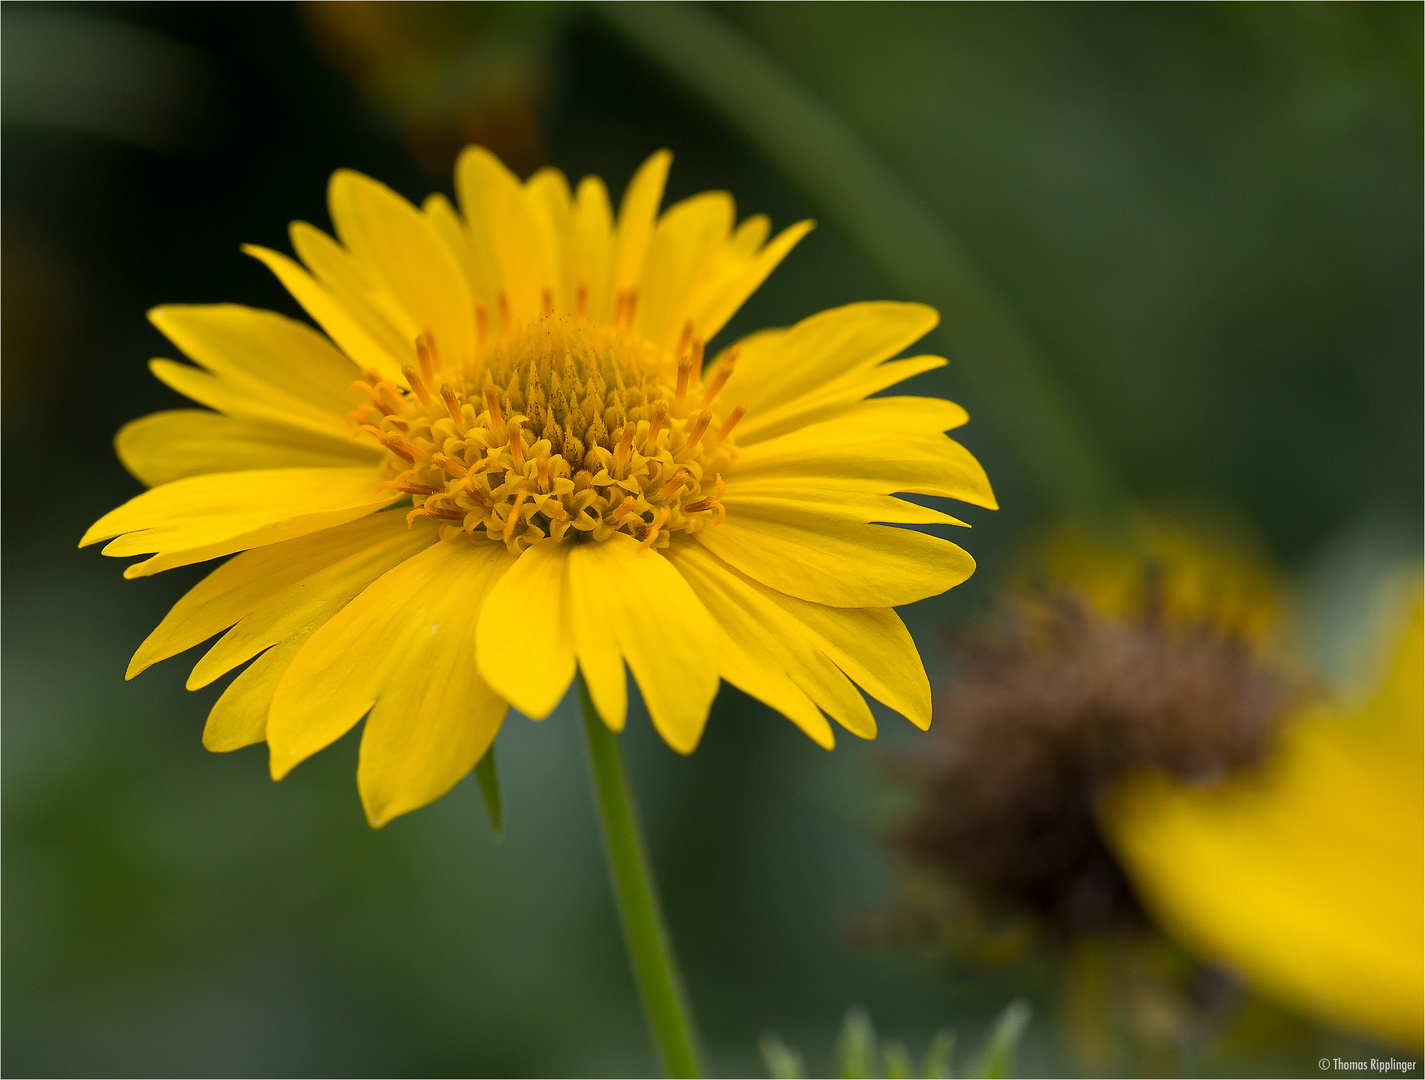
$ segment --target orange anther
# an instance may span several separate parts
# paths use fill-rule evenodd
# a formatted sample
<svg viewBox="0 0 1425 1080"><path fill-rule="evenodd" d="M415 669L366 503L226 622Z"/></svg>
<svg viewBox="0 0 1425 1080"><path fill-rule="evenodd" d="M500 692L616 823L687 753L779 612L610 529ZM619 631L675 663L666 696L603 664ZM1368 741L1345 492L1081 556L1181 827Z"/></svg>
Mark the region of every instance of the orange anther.
<svg viewBox="0 0 1425 1080"><path fill-rule="evenodd" d="M712 415L709 410L705 409L698 413L692 424L687 430L687 439L684 449L690 451L698 444L711 421Z"/></svg>
<svg viewBox="0 0 1425 1080"><path fill-rule="evenodd" d="M576 316L580 318L585 318L587 314L588 288L586 283L581 282L577 287L576 292Z"/></svg>
<svg viewBox="0 0 1425 1080"><path fill-rule="evenodd" d="M417 457L424 458L430 457L428 452L397 433L388 432L384 434L383 441L390 450L409 461L414 462Z"/></svg>
<svg viewBox="0 0 1425 1080"><path fill-rule="evenodd" d="M481 345L487 340L489 331L488 318L488 310L486 304L482 301L477 303L475 314L476 318L477 340Z"/></svg>
<svg viewBox="0 0 1425 1080"><path fill-rule="evenodd" d="M440 386L440 394L443 401L451 418L459 431L463 426L463 416L460 403L452 387L448 383Z"/></svg>
<svg viewBox="0 0 1425 1080"><path fill-rule="evenodd" d="M401 479L396 479L383 482L377 485L378 489L388 488L410 494L421 495L434 495L442 492L443 488L420 484Z"/></svg>
<svg viewBox="0 0 1425 1080"><path fill-rule="evenodd" d="M431 458L432 464L453 476L458 478L466 476L469 471L467 467L442 453L434 453Z"/></svg>
<svg viewBox="0 0 1425 1080"><path fill-rule="evenodd" d="M689 345L692 339L694 328L693 324L691 320L686 320L682 329L678 343L674 351L675 355L682 357L687 354Z"/></svg>
<svg viewBox="0 0 1425 1080"><path fill-rule="evenodd" d="M685 356L679 360L675 396L676 400L682 401L686 394L693 365L691 356Z"/></svg>
<svg viewBox="0 0 1425 1080"><path fill-rule="evenodd" d="M497 394L492 387L484 391L484 402L490 418L492 429L499 429L504 427L504 422Z"/></svg>
<svg viewBox="0 0 1425 1080"><path fill-rule="evenodd" d="M500 290L497 296L497 306L501 324L501 335L507 335L511 329L511 322L510 307L508 297L504 290Z"/></svg>
<svg viewBox="0 0 1425 1080"><path fill-rule="evenodd" d="M383 415L390 415L391 410L371 383L359 380L351 384L350 389L354 389L359 388L365 391L371 398L373 403Z"/></svg>
<svg viewBox="0 0 1425 1080"><path fill-rule="evenodd" d="M641 541L640 550L648 550L657 539L661 530L669 515L668 508L660 508L652 523L639 528L636 533Z"/></svg>
<svg viewBox="0 0 1425 1080"><path fill-rule="evenodd" d="M422 404L428 407L433 406L433 400L426 386L419 373L411 365L405 365L402 369L402 373L411 389Z"/></svg>
<svg viewBox="0 0 1425 1080"><path fill-rule="evenodd" d="M449 521L463 521L466 512L457 509L442 507L433 507L428 503L423 509L428 517L435 519Z"/></svg>
<svg viewBox="0 0 1425 1080"><path fill-rule="evenodd" d="M667 415L667 407L664 402L660 401L653 406L652 415L646 441L646 445L650 458L656 449L658 435Z"/></svg>
<svg viewBox="0 0 1425 1080"><path fill-rule="evenodd" d="M636 499L631 495L625 497L615 510L612 512L611 517L616 523L622 524L623 519L631 514L636 504Z"/></svg>
<svg viewBox="0 0 1425 1080"><path fill-rule="evenodd" d="M398 388L388 381L382 381L375 386L377 391L389 406L388 412L395 413L402 411L403 403Z"/></svg>
<svg viewBox="0 0 1425 1080"><path fill-rule="evenodd" d="M522 471L524 466L524 448L522 436L522 423L517 418L511 418L507 425L507 432L509 449L516 468Z"/></svg>
<svg viewBox="0 0 1425 1080"><path fill-rule="evenodd" d="M439 355L437 351L433 334L429 331L425 331L417 336L415 343L421 371L426 381L434 383L434 374L441 368Z"/></svg>
<svg viewBox="0 0 1425 1080"><path fill-rule="evenodd" d="M636 426L632 423L626 423L614 452L615 462L621 465L626 461L631 451L633 441L636 431Z"/></svg>
<svg viewBox="0 0 1425 1080"><path fill-rule="evenodd" d="M690 477L689 472L685 469L681 469L657 492L657 498L666 499L685 484Z"/></svg>
<svg viewBox="0 0 1425 1080"><path fill-rule="evenodd" d="M554 310L554 299L552 290L546 286L542 291L541 300L543 317L548 317L552 315Z"/></svg>
<svg viewBox="0 0 1425 1080"><path fill-rule="evenodd" d="M493 508L493 502L488 496L475 485L473 477L467 477L463 489L469 496L473 500L485 508Z"/></svg>
<svg viewBox="0 0 1425 1080"><path fill-rule="evenodd" d="M740 402L734 408L716 434L713 445L715 446L725 440L746 412L746 402Z"/></svg>
<svg viewBox="0 0 1425 1080"><path fill-rule="evenodd" d="M704 512L711 509L720 508L726 485L719 474L716 478L716 494L712 496L707 496L691 503L685 504L680 507L683 513L690 514Z"/></svg>
<svg viewBox="0 0 1425 1080"><path fill-rule="evenodd" d="M520 512L522 506L528 496L526 492L520 492L517 497L507 516L503 531L503 537L507 542L512 536L515 528L521 519Z"/></svg>
<svg viewBox="0 0 1425 1080"><path fill-rule="evenodd" d="M721 391L733 372L738 354L738 347L734 345L729 350L717 366L706 385L702 396L704 405L711 403Z"/></svg>

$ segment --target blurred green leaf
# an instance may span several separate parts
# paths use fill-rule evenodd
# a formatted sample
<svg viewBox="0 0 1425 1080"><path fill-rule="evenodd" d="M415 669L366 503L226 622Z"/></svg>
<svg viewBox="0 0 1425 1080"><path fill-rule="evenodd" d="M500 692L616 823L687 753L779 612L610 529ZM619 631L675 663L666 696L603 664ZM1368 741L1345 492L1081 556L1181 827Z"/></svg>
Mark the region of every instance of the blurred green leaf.
<svg viewBox="0 0 1425 1080"><path fill-rule="evenodd" d="M866 1080L877 1075L877 1040L873 1022L868 1011L862 1007L856 1006L847 1011L836 1046L836 1075L844 1080Z"/></svg>
<svg viewBox="0 0 1425 1080"><path fill-rule="evenodd" d="M492 744L476 766L475 773L484 803L490 817L495 838L499 839L502 834L504 807L497 771L495 746Z"/></svg>
<svg viewBox="0 0 1425 1080"><path fill-rule="evenodd" d="M922 1064L921 1075L925 1080L948 1080L953 1077L952 1057L956 1042L955 1034L947 1028L942 1028L933 1037L926 1051Z"/></svg>
<svg viewBox="0 0 1425 1080"><path fill-rule="evenodd" d="M975 1065L968 1075L980 1078L1005 1078L1011 1075L1013 1055L1032 1015L1032 1010L1029 1004L1022 999L1011 1002L999 1016Z"/></svg>
<svg viewBox="0 0 1425 1080"><path fill-rule="evenodd" d="M801 1080L805 1075L804 1062L801 1053L795 1048L790 1046L775 1032L766 1032L759 1041L759 1047L763 1061L772 1080Z"/></svg>
<svg viewBox="0 0 1425 1080"><path fill-rule="evenodd" d="M904 1044L894 1039L882 1043L882 1056L884 1067L882 1074L888 1080L912 1080L913 1070L910 1055Z"/></svg>

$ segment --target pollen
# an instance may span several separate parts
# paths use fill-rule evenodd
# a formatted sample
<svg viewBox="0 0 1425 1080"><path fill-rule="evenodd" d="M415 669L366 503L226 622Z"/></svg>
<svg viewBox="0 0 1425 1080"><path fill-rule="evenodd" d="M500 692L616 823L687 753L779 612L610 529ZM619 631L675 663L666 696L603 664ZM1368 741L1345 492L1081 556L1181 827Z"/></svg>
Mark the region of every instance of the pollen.
<svg viewBox="0 0 1425 1080"><path fill-rule="evenodd" d="M625 325L638 297L620 297L620 319L611 326L548 311L504 336L484 335L470 368L447 369L429 332L416 341L421 368L405 367L403 384L370 377L361 385L371 400L350 415L356 437L374 437L384 449L380 486L412 496L411 520L423 516L439 523L443 539L498 540L516 554L547 536L561 542L605 541L622 531L647 547L667 548L673 534L715 527L724 518L722 473L738 452L729 436L745 407L718 408L727 362L704 383L701 370L703 346L688 327L676 350L659 349L636 337Z"/></svg>

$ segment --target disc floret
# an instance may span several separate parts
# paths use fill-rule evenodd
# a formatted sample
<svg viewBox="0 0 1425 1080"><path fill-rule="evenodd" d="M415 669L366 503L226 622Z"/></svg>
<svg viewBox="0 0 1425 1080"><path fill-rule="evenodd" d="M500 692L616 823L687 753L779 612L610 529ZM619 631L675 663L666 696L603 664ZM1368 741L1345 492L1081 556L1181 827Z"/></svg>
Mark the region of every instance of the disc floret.
<svg viewBox="0 0 1425 1080"><path fill-rule="evenodd" d="M546 536L562 542L603 541L623 531L647 547L667 548L673 533L711 528L723 519L721 474L736 452L729 435L743 413L740 404L722 418L716 400L735 362L735 350L702 378L703 345L688 328L673 353L646 343L623 327L594 324L580 317L546 314L512 333L482 342L470 370L447 371L429 334L416 341L420 365L403 368L404 385L369 374L360 384L372 400L351 415L358 436L371 435L385 447L381 486L412 495L411 520L422 515L440 523L442 538L500 541L516 554Z"/></svg>

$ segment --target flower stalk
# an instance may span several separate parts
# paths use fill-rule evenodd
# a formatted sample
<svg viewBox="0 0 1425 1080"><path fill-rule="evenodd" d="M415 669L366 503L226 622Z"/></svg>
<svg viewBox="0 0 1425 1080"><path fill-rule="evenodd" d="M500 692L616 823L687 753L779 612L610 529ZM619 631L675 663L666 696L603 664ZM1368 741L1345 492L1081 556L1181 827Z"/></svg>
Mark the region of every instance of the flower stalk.
<svg viewBox="0 0 1425 1080"><path fill-rule="evenodd" d="M703 1073L692 1014L677 967L628 783L617 738L600 719L581 675L578 681L589 765L600 813L606 857L632 966L648 1023L669 1077L700 1077Z"/></svg>

